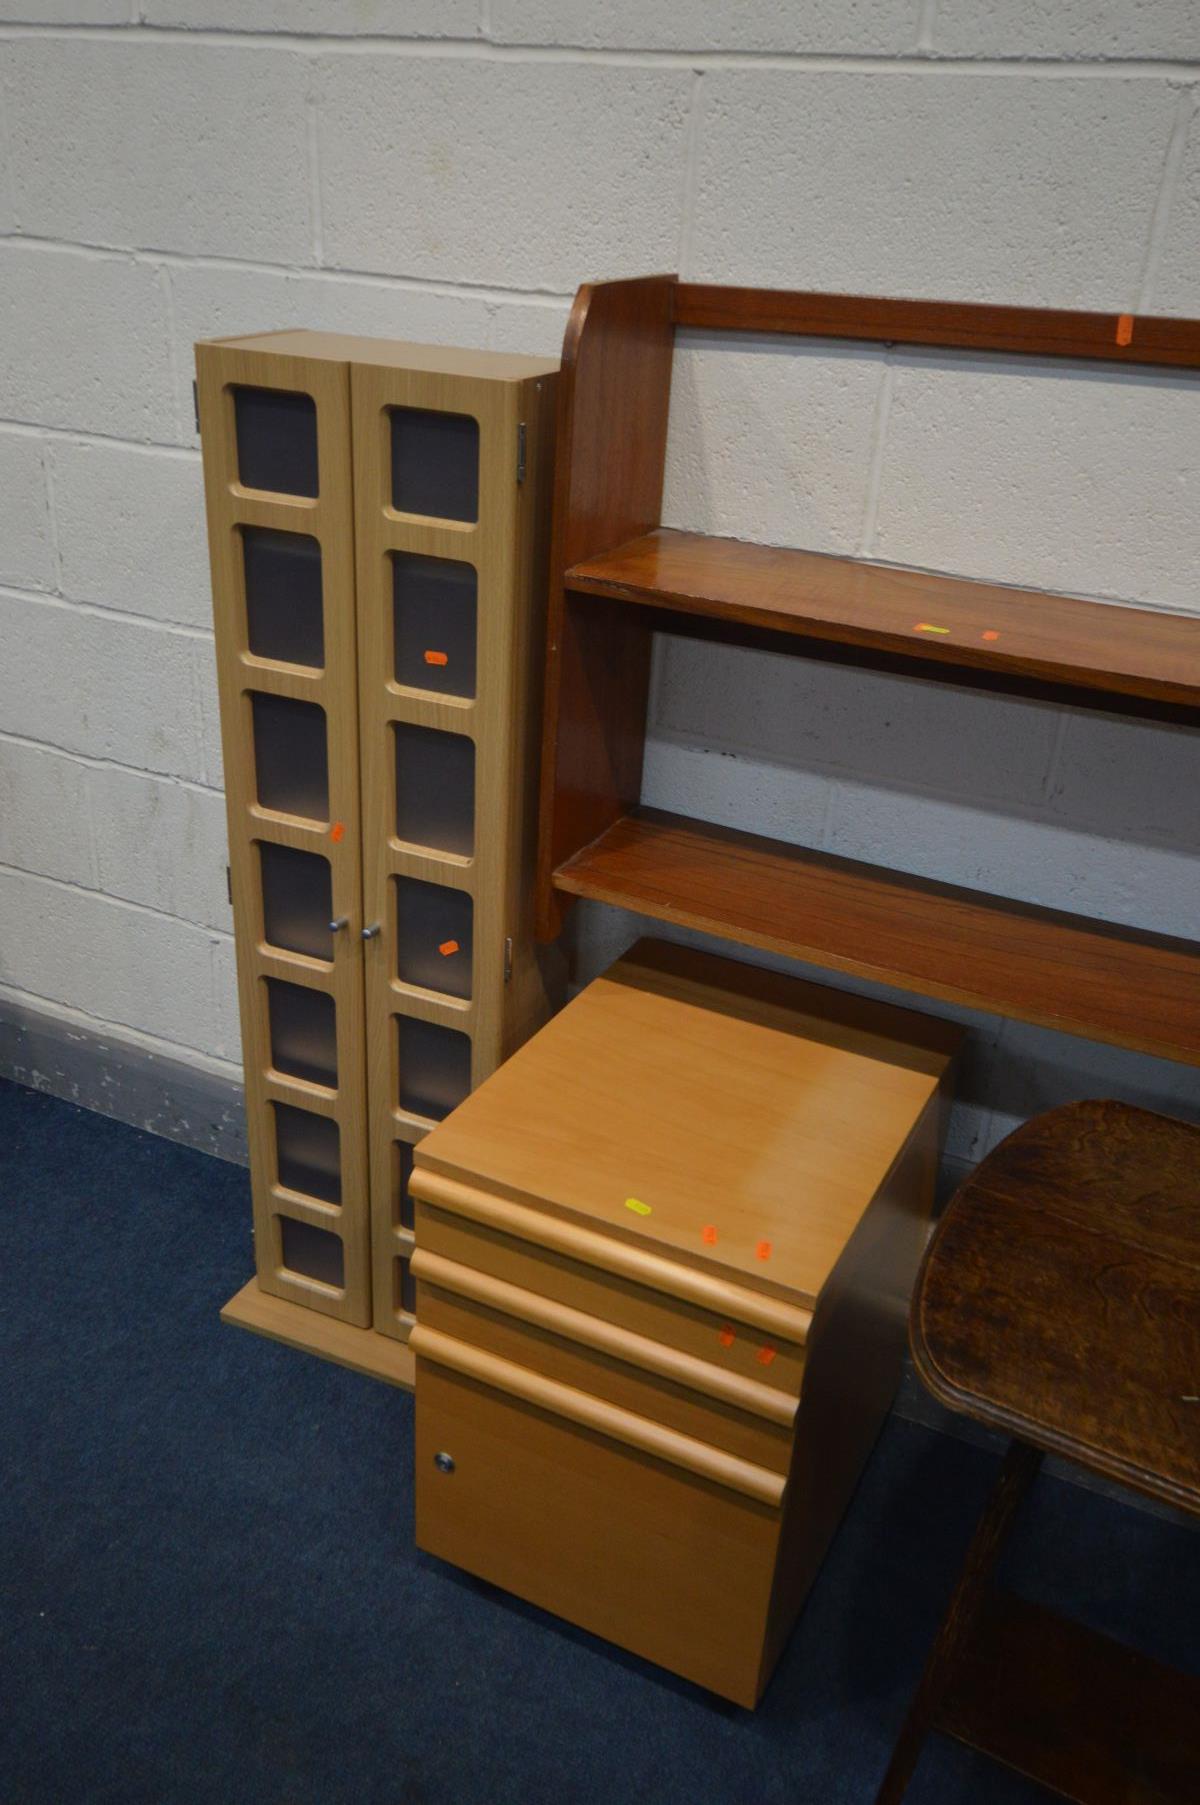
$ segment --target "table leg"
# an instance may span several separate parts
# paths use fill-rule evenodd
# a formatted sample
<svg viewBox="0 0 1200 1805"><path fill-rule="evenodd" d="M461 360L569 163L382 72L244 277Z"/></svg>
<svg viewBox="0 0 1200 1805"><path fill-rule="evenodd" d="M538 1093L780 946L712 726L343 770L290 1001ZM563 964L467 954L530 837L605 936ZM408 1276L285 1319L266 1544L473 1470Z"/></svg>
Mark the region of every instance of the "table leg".
<svg viewBox="0 0 1200 1805"><path fill-rule="evenodd" d="M969 1638L994 1569L1017 1512L1041 1465L1042 1452L1016 1440L1010 1444L998 1477L973 1536L957 1584L935 1640L874 1805L899 1805L910 1781L928 1731L933 1727L958 1659Z"/></svg>

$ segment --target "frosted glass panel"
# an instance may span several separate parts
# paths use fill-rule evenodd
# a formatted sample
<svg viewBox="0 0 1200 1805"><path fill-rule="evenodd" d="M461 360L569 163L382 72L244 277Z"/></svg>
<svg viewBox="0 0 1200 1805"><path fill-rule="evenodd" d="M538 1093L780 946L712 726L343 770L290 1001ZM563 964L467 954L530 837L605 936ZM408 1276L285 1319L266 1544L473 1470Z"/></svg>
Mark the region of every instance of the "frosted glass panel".
<svg viewBox="0 0 1200 1805"><path fill-rule="evenodd" d="M399 1108L414 1114L440 1120L470 1093L470 1038L463 1032L414 1018L400 1017L397 1022L399 1045Z"/></svg>
<svg viewBox="0 0 1200 1805"><path fill-rule="evenodd" d="M399 511L442 518L474 522L478 517L479 468L479 426L471 416L400 407L391 410L393 507Z"/></svg>
<svg viewBox="0 0 1200 1805"><path fill-rule="evenodd" d="M290 1271L340 1288L344 1288L344 1259L341 1239L331 1232L282 1215L280 1221L283 1266Z"/></svg>
<svg viewBox="0 0 1200 1805"><path fill-rule="evenodd" d="M241 386L234 391L239 478L243 487L314 498L318 495L317 425L315 403L307 394Z"/></svg>
<svg viewBox="0 0 1200 1805"><path fill-rule="evenodd" d="M399 684L470 698L476 693L476 623L477 573L472 564L408 553L393 553L394 676Z"/></svg>
<svg viewBox="0 0 1200 1805"><path fill-rule="evenodd" d="M276 1131L278 1183L288 1188L333 1204L341 1204L339 1137L337 1122L282 1103L273 1103Z"/></svg>
<svg viewBox="0 0 1200 1805"><path fill-rule="evenodd" d="M269 977L266 981L268 996L271 1063L279 1073L336 1088L337 1081L335 1004L333 998L322 992Z"/></svg>
<svg viewBox="0 0 1200 1805"><path fill-rule="evenodd" d="M414 1148L410 1143L396 1141L393 1145L393 1221L399 1227L412 1230L414 1226L414 1208L409 1186L414 1163Z"/></svg>
<svg viewBox="0 0 1200 1805"><path fill-rule="evenodd" d="M319 668L324 664L323 610L321 553L318 541L308 535L242 526L248 648L257 657Z"/></svg>
<svg viewBox="0 0 1200 1805"><path fill-rule="evenodd" d="M471 995L473 904L472 896L446 886L410 878L395 879L397 922L397 975L402 981L461 999Z"/></svg>
<svg viewBox="0 0 1200 1805"><path fill-rule="evenodd" d="M467 856L474 854L474 743L465 736L407 723L398 723L394 725L396 777L396 830L399 838L436 850Z"/></svg>
<svg viewBox="0 0 1200 1805"><path fill-rule="evenodd" d="M332 913L331 875L328 861L320 855L263 841L258 843L266 940L276 947L325 960L332 959L332 937L329 926Z"/></svg>
<svg viewBox="0 0 1200 1805"><path fill-rule="evenodd" d="M397 1303L400 1311L410 1316L415 1315L416 1305L416 1286L408 1258L396 1258L397 1294Z"/></svg>
<svg viewBox="0 0 1200 1805"><path fill-rule="evenodd" d="M251 697L258 801L262 807L315 820L329 819L328 767L325 712L318 704L257 692Z"/></svg>

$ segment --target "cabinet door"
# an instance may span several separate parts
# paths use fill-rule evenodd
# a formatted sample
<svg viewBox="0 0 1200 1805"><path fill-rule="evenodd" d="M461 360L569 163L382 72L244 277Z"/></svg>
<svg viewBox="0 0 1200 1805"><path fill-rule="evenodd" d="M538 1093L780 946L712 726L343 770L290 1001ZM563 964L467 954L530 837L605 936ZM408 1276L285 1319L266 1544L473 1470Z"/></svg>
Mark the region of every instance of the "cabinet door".
<svg viewBox="0 0 1200 1805"><path fill-rule="evenodd" d="M352 368L364 850L364 912L375 932L366 945L365 967L376 1328L405 1337L411 1325L411 1217L405 1189L413 1145L497 1065L503 1052L513 828L523 804L512 795L521 754L514 746L516 633L529 585L521 554L524 509L519 461L522 385L509 379L356 363Z"/></svg>
<svg viewBox="0 0 1200 1805"><path fill-rule="evenodd" d="M349 366L342 362L202 344L197 361L225 772L258 1281L263 1291L363 1327L372 1320L363 1027L361 868Z"/></svg>
<svg viewBox="0 0 1200 1805"><path fill-rule="evenodd" d="M559 1414L551 1398L513 1395L509 1383L522 1369L466 1350L470 1371L456 1370L430 1355L424 1339L448 1351L460 1345L425 1328L424 1318L413 1345L418 1349L415 1428L416 1546L751 1709L758 1701L781 1518L779 1509L620 1439L620 1411L610 1411L611 1433Z"/></svg>

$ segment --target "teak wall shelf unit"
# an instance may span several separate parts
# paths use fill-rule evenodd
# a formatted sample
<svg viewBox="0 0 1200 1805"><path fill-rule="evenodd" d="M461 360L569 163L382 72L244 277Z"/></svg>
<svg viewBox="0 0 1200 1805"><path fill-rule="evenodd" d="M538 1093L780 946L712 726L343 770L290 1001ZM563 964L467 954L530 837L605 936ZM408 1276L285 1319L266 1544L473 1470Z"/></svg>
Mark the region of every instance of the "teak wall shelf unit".
<svg viewBox="0 0 1200 1805"><path fill-rule="evenodd" d="M255 1229L256 1277L226 1308L226 1319L402 1384L411 1378L412 1228L407 1186L414 1144L542 1021L556 998L556 959L537 950L531 929L536 748L555 365L544 360L287 330L196 347L210 546Z"/></svg>
<svg viewBox="0 0 1200 1805"><path fill-rule="evenodd" d="M1200 726L1200 620L662 528L660 518L675 328L794 334L1200 370L1200 322L713 287L664 275L583 286L570 315L560 381L538 867L538 932L555 937L571 897L584 896L889 985L1176 1060L1200 1065L1200 944L1008 900L639 807L652 636L659 629L1142 717Z"/></svg>

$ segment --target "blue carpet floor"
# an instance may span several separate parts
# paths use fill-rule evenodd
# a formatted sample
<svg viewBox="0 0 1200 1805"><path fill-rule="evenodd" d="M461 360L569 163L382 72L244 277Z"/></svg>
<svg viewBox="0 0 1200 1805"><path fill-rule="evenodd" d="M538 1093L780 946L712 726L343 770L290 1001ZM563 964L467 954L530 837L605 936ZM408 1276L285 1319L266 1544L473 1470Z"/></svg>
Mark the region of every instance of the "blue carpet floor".
<svg viewBox="0 0 1200 1805"><path fill-rule="evenodd" d="M248 1184L244 1171L10 1084L0 1084L3 1251L0 1437L5 1467L0 1512L0 1800L6 1805L614 1805L868 1805L997 1460L993 1454L895 1419L888 1428L762 1707L748 1715L413 1551L410 1400L407 1395L219 1324L217 1309L250 1273ZM1195 1664L1200 1613L1200 1539L1190 1530L1046 1478L1039 1483L1013 1547L1009 1577L1020 1587L1184 1666ZM911 1805L1025 1805L1046 1795L935 1738L910 1790Z"/></svg>

